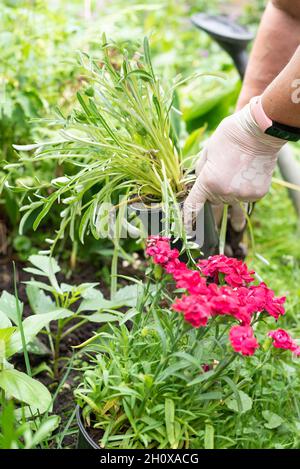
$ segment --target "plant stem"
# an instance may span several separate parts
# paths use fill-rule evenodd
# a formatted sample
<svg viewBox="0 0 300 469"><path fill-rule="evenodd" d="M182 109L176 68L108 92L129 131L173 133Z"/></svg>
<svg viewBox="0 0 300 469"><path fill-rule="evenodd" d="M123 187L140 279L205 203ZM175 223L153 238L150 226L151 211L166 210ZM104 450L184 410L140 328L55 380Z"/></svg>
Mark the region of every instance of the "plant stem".
<svg viewBox="0 0 300 469"><path fill-rule="evenodd" d="M62 337L63 324L63 320L59 319L58 322L58 326L57 333L55 337L54 357L54 370L53 370L55 378L59 377L58 376L58 371L60 348L60 342Z"/></svg>
<svg viewBox="0 0 300 469"><path fill-rule="evenodd" d="M29 357L26 345L26 340L24 332L24 330L22 322L22 314L21 314L19 302L17 290L16 275L16 271L15 262L13 262L14 282L14 289L16 304L16 308L21 338L23 351L27 374L31 377L32 375Z"/></svg>
<svg viewBox="0 0 300 469"><path fill-rule="evenodd" d="M226 242L226 235L227 225L228 209L228 205L226 204L224 204L223 215L221 229L220 234L219 249L219 253L222 255L224 255L225 246Z"/></svg>
<svg viewBox="0 0 300 469"><path fill-rule="evenodd" d="M110 297L112 300L117 291L117 272L118 256L119 252L118 243L115 243L111 266L111 286Z"/></svg>
<svg viewBox="0 0 300 469"><path fill-rule="evenodd" d="M77 259L78 244L76 240L74 240L73 243L72 250L70 258L70 267L72 271L74 271L76 267Z"/></svg>
<svg viewBox="0 0 300 469"><path fill-rule="evenodd" d="M76 324L65 331L61 336L61 340L65 338L67 336L72 332L84 324L88 322L88 319L84 319L82 320Z"/></svg>

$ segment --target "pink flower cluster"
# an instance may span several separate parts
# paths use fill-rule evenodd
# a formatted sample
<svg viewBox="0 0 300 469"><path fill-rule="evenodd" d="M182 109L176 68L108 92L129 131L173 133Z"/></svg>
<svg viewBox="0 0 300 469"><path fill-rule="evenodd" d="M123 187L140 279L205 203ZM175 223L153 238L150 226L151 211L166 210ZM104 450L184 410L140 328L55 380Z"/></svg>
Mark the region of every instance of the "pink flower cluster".
<svg viewBox="0 0 300 469"><path fill-rule="evenodd" d="M286 331L282 329L279 329L268 332L268 336L273 339L273 347L292 351L296 356L300 356L300 347L296 343Z"/></svg>
<svg viewBox="0 0 300 469"><path fill-rule="evenodd" d="M229 334L229 339L234 350L245 355L252 355L259 346L251 326L258 313L266 313L277 319L284 314L284 307L285 297L276 297L273 291L264 283L257 285L250 285L254 280L254 271L249 271L246 264L239 260L222 255L212 256L197 263L198 270L189 269L185 263L179 260L179 250L171 248L169 239L156 236L151 236L148 241L146 253L153 258L154 263L161 265L167 273L171 274L176 283L176 288L186 290L180 298L177 298L172 306L174 310L183 314L186 321L196 328L206 325L211 317L223 315L228 315L239 323L232 327ZM279 329L268 334L274 339L273 346L288 349L300 356L300 349L285 331ZM283 343L291 345L283 347Z"/></svg>
<svg viewBox="0 0 300 469"><path fill-rule="evenodd" d="M248 271L246 264L239 260L222 255L216 255L209 258L210 259L201 260L198 265L202 272L206 277L210 277L215 281L213 282L218 282L219 274L224 274L224 278L227 284L233 287L239 287L244 286L248 284L254 280L253 274L256 272L252 271Z"/></svg>

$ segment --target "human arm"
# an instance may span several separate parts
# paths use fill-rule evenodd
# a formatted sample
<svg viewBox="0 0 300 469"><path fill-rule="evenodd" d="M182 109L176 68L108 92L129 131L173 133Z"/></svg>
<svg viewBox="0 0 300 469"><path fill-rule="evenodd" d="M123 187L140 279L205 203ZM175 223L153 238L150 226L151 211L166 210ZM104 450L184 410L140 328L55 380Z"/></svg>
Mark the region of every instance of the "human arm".
<svg viewBox="0 0 300 469"><path fill-rule="evenodd" d="M269 2L263 15L252 49L237 106L237 111L248 103L253 96L261 95L267 87L284 68L290 60L300 43L300 0L274 0Z"/></svg>

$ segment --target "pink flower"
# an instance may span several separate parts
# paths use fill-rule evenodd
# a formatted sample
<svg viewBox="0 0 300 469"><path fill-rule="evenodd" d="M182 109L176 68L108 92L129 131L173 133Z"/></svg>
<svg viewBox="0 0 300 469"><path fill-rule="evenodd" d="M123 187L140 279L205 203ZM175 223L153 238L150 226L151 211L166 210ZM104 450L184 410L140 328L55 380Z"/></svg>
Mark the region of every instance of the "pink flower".
<svg viewBox="0 0 300 469"><path fill-rule="evenodd" d="M210 316L230 316L240 323L231 328L229 338L234 350L245 355L252 355L259 346L251 327L252 318L255 313L266 312L277 320L284 312L285 297L275 297L275 293L263 283L256 285L249 285L253 280L254 271L248 270L247 265L241 261L221 255L210 257L206 260L201 260L198 264L199 270L192 270L183 262L179 261L179 250L171 248L170 241L167 237L151 236L148 240L146 253L153 258L153 262L162 266L168 274L172 275L178 289L183 289L186 293L181 298L177 298L172 306L173 310L183 313L185 320L195 327L206 326ZM300 347L293 340L286 331L279 329L268 334L273 338L273 345L277 348L290 349L295 355L300 356ZM219 286L219 281L224 278L226 285ZM207 278L212 279L215 283L209 283Z"/></svg>
<svg viewBox="0 0 300 469"><path fill-rule="evenodd" d="M293 350L293 354L297 356L297 357L300 356L300 346L298 346L294 349L296 350Z"/></svg>
<svg viewBox="0 0 300 469"><path fill-rule="evenodd" d="M210 301L212 309L214 315L221 315L228 314L233 315L237 313L239 309L239 301L235 291L231 288L225 286L219 287L215 284L209 284L210 297Z"/></svg>
<svg viewBox="0 0 300 469"><path fill-rule="evenodd" d="M176 281L176 287L185 289L191 294L206 294L207 290L207 287L205 279L201 278L199 271L187 269L186 271L182 270L178 271L178 270L173 273L173 277Z"/></svg>
<svg viewBox="0 0 300 469"><path fill-rule="evenodd" d="M178 297L172 306L172 308L176 311L183 313L185 320L191 324L192 326L197 328L201 326L205 326L211 314L210 308L206 301L204 297L193 295L188 296L184 295L179 299Z"/></svg>
<svg viewBox="0 0 300 469"><path fill-rule="evenodd" d="M234 313L234 317L239 321L241 325L248 326L250 326L252 318L252 316L251 312L247 306L239 306L238 310Z"/></svg>
<svg viewBox="0 0 300 469"><path fill-rule="evenodd" d="M185 263L179 261L179 259L169 260L168 264L166 264L165 268L166 272L175 276L178 271L178 276L180 272L181 271L186 271L187 269L187 267Z"/></svg>
<svg viewBox="0 0 300 469"><path fill-rule="evenodd" d="M170 242L168 238L164 237L154 236L150 236L147 243L146 254L154 258L153 259L154 263L159 264L163 266L167 265L169 262L179 257L179 251L176 249L170 249Z"/></svg>
<svg viewBox="0 0 300 469"><path fill-rule="evenodd" d="M283 329L279 329L268 332L268 336L273 339L273 347L292 351L296 356L300 356L300 348L288 333Z"/></svg>
<svg viewBox="0 0 300 469"><path fill-rule="evenodd" d="M163 265L167 273L171 274L176 282L176 288L181 288L186 290L191 294L206 294L206 280L202 278L198 270L192 270L187 267L185 263L179 261L178 256L179 254L177 249L170 249L168 238L157 239L157 237L151 237L146 252L147 254L153 256L154 262Z"/></svg>
<svg viewBox="0 0 300 469"><path fill-rule="evenodd" d="M253 329L249 326L233 326L230 330L229 337L231 344L233 348L236 352L240 352L244 355L253 355L255 351L259 346L257 341L254 336Z"/></svg>
<svg viewBox="0 0 300 469"><path fill-rule="evenodd" d="M252 275L256 272L252 271L249 271L246 264L241 261L234 258L230 258L223 255L214 255L216 256L211 256L206 260L201 260L198 265L202 272L205 276L213 278L214 282L218 282L218 274L221 273L225 275L225 280L227 284L233 287L237 287L244 286L250 283L255 279Z"/></svg>
<svg viewBox="0 0 300 469"><path fill-rule="evenodd" d="M261 282L258 286L251 286L249 289L249 294L247 298L247 302L249 302L256 311L266 311L277 320L279 316L284 314L285 312L283 305L286 299L285 297L275 297L274 291L268 288L265 283Z"/></svg>
<svg viewBox="0 0 300 469"><path fill-rule="evenodd" d="M272 290L267 287L265 283L261 283L256 286L245 287L241 287L237 289L237 293L241 306L246 306L249 314L253 314L257 312L261 312L266 311L277 320L279 316L284 314L285 311L283 305L285 301L285 297L277 298Z"/></svg>

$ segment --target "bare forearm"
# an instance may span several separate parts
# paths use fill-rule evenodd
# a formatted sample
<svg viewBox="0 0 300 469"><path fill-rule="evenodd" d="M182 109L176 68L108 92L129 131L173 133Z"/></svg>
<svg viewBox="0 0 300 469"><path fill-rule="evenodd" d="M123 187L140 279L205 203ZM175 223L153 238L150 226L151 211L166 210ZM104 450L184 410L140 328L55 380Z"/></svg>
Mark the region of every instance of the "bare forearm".
<svg viewBox="0 0 300 469"><path fill-rule="evenodd" d="M265 113L273 120L291 126L300 127L300 46L299 46L290 61L277 77L276 77L266 89L262 95L262 103Z"/></svg>
<svg viewBox="0 0 300 469"><path fill-rule="evenodd" d="M242 108L253 96L260 95L288 63L300 43L300 0L274 0L268 4L264 14L252 49L241 93L237 105L237 109Z"/></svg>

